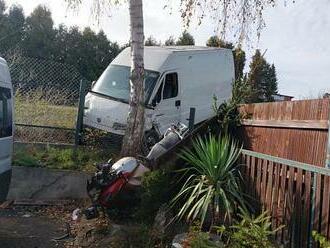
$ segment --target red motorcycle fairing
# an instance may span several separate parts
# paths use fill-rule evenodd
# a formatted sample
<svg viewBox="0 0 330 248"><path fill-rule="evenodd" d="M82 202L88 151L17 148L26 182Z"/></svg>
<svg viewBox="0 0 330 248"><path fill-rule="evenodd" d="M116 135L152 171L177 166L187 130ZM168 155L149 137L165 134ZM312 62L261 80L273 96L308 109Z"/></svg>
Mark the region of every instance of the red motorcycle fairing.
<svg viewBox="0 0 330 248"><path fill-rule="evenodd" d="M109 207L111 206L111 199L117 195L123 188L128 182L128 180L132 173L124 172L126 173L123 173L111 184L107 187L101 191L99 198L99 202L102 206Z"/></svg>

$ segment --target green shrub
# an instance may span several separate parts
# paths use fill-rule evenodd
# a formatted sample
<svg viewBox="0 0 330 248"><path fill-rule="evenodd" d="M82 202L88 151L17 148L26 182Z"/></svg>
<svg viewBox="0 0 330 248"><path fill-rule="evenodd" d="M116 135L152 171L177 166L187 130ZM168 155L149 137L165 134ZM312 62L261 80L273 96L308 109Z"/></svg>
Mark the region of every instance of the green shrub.
<svg viewBox="0 0 330 248"><path fill-rule="evenodd" d="M156 171L151 171L147 173L143 176L142 183L140 198L141 198L140 204L137 211L137 217L147 223L152 223L157 212L161 205L169 201L171 194L171 178L170 173L164 170L154 170Z"/></svg>
<svg viewBox="0 0 330 248"><path fill-rule="evenodd" d="M242 192L241 185L241 175L239 170L239 166L236 162L241 152L241 148L227 136L216 138L210 135L207 139L203 139L199 136L194 142L191 150L185 149L180 155L190 166L182 170L190 175L180 191L172 201L172 204L180 205L180 209L177 215L179 219L185 216L187 220L194 220L199 219L203 224L208 213L212 215L213 223L219 224L221 217L227 216L230 221L231 216L235 211L237 205L244 207L245 203Z"/></svg>
<svg viewBox="0 0 330 248"><path fill-rule="evenodd" d="M330 248L330 243L324 236L320 234L316 231L312 231L312 235L314 239L320 246L320 248Z"/></svg>
<svg viewBox="0 0 330 248"><path fill-rule="evenodd" d="M191 227L186 240L183 247L198 248L216 248L220 247L237 248L272 248L276 247L271 241L272 236L283 227L280 227L275 230L271 230L271 217L267 215L267 212L264 212L259 215L260 216L254 217L242 210L240 211L243 213L238 216L242 219L235 224L229 227L221 226L213 228L216 230L217 236L216 241L210 239L211 235L209 233L201 232L198 226L194 225Z"/></svg>
<svg viewBox="0 0 330 248"><path fill-rule="evenodd" d="M184 247L195 248L218 248L225 247L223 243L219 241L212 241L210 238L210 234L206 232L201 232L200 227L200 225L195 223L195 224L190 227L189 232L185 241L184 242Z"/></svg>
<svg viewBox="0 0 330 248"><path fill-rule="evenodd" d="M40 162L37 158L30 154L25 153L21 151L15 153L13 157L13 165L17 166L34 167L40 167Z"/></svg>
<svg viewBox="0 0 330 248"><path fill-rule="evenodd" d="M109 159L107 152L99 149L87 148L61 148L47 147L27 146L23 148L19 148L14 150L14 155L13 164L17 166L44 167L55 169L79 170L86 171L94 171L95 167L94 165L98 163L105 162Z"/></svg>
<svg viewBox="0 0 330 248"><path fill-rule="evenodd" d="M252 216L244 211L240 211L243 213L238 216L242 219L234 225L230 227L231 231L229 243L228 247L239 248L272 248L276 246L269 240L276 232L282 228L282 226L274 230L271 230L271 216L268 216L268 212L266 211L262 213L256 217Z"/></svg>

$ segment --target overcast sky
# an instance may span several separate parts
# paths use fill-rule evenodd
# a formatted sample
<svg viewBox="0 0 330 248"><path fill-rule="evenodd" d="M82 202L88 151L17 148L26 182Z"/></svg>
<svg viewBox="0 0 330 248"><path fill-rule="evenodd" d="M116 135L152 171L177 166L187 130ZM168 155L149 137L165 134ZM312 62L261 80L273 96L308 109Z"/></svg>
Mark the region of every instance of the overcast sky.
<svg viewBox="0 0 330 248"><path fill-rule="evenodd" d="M279 82L279 93L295 96L296 99L317 97L324 92L330 92L330 47L330 0L296 0L294 4L289 0L278 0L277 6L267 10L265 14L266 26L262 33L260 42L255 41L251 44L254 48L245 48L250 58L255 48L259 48L263 51L267 50L265 56L268 61L275 64L277 70ZM64 0L6 0L7 4L17 3L23 6L26 16L39 4L43 4L50 8L56 25L63 23L68 26L75 25L81 27L90 26L96 31L103 29L111 41L116 41L122 44L129 40L129 23L127 6L123 5L112 9L110 13L106 13L98 24L91 16L89 7L82 7L79 12L68 11ZM172 0L173 6L171 14L162 7L168 2L164 0L144 0L144 11L145 33L146 38L151 35L157 39L164 41L170 36L178 37L182 31L182 24L177 4L178 0ZM216 26L211 20L205 20L201 26L192 25L189 30L195 38L197 45L204 45L209 36L214 35Z"/></svg>

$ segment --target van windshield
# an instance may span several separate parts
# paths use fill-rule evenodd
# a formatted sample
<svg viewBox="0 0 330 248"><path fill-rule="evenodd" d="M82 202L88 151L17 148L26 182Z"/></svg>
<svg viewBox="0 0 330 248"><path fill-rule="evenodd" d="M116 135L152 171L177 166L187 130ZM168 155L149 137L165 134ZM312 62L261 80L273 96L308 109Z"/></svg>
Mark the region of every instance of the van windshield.
<svg viewBox="0 0 330 248"><path fill-rule="evenodd" d="M114 65L110 65L102 74L100 78L97 81L95 85L91 91L102 94L125 102L129 102L130 88L129 78L130 76L130 67L124 66ZM147 103L154 88L160 73L157 72L145 70L145 78L144 82L145 96L145 102Z"/></svg>

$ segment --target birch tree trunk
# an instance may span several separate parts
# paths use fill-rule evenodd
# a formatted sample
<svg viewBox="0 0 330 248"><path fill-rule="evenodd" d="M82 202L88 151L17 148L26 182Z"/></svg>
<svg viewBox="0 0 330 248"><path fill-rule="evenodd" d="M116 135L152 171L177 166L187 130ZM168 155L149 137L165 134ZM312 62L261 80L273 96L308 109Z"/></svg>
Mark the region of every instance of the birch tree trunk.
<svg viewBox="0 0 330 248"><path fill-rule="evenodd" d="M129 0L130 29L131 35L131 57L132 61L131 68L130 89L129 112L127 122L127 127L122 146L121 152L121 156L135 156L141 152L144 127L144 41L143 18L143 9L142 0Z"/></svg>

